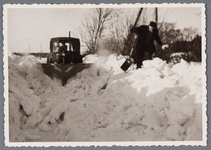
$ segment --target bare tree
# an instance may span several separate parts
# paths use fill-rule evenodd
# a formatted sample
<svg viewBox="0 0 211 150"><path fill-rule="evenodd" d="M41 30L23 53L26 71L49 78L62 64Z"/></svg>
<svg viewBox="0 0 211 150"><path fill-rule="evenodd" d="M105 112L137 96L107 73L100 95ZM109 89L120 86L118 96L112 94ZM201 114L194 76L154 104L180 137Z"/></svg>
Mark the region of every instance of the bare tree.
<svg viewBox="0 0 211 150"><path fill-rule="evenodd" d="M97 53L99 45L99 41L104 37L105 37L106 33L105 32L113 22L112 23L112 19L114 16L114 9L110 8L94 8L90 10L90 11L85 17L85 19L82 24L82 27L80 27L81 36L81 40L86 44L87 48L87 53L91 53L92 54Z"/></svg>
<svg viewBox="0 0 211 150"><path fill-rule="evenodd" d="M198 34L198 30L197 29L193 29L192 27L188 28L184 28L182 32L183 32L183 40L190 41L194 39L197 35Z"/></svg>
<svg viewBox="0 0 211 150"><path fill-rule="evenodd" d="M137 17L137 15L140 10L140 8L130 9L121 8L117 9L105 8L96 8L94 9L90 9L90 11L85 17L85 19L79 31L81 32L81 39L84 43L86 45L88 54L93 53L97 53L97 52L99 48L99 43L102 43L104 47L114 53L127 55L129 54L135 40L135 38L130 39L129 43L128 40L128 36L130 33L131 27L134 26L134 23ZM150 21L154 20L155 18L155 8L144 8L142 14L139 19L137 23L137 26L144 25L148 25ZM159 25L163 26L164 22L163 20ZM165 16L161 18L158 19L161 20L163 18L165 18Z"/></svg>
<svg viewBox="0 0 211 150"><path fill-rule="evenodd" d="M128 36L130 33L131 28L134 24L135 21L137 17L138 11L141 9L139 8L134 9L129 9L122 8L117 10L114 18L113 19L113 24L110 24L109 36L104 40L104 43L107 49L111 51L112 53L123 54L123 53L127 54L128 51L130 51L132 43L133 43L132 41L128 41ZM128 47L129 47L127 52L125 51L124 51L126 43L127 43ZM139 20L138 21L139 23Z"/></svg>

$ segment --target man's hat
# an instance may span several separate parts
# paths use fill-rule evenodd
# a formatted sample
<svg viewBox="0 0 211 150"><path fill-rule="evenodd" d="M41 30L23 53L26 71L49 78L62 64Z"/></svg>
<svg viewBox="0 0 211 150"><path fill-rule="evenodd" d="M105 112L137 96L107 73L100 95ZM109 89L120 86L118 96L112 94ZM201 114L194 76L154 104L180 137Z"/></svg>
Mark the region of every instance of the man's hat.
<svg viewBox="0 0 211 150"><path fill-rule="evenodd" d="M158 27L157 26L157 24L155 22L151 21L149 25L153 27L154 28Z"/></svg>

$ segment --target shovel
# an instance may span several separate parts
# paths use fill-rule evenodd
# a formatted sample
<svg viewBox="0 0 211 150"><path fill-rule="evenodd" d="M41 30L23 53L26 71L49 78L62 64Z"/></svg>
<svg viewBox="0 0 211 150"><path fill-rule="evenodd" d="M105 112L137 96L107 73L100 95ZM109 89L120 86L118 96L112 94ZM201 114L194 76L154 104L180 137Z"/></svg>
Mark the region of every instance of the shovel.
<svg viewBox="0 0 211 150"><path fill-rule="evenodd" d="M133 48L132 48L130 52L129 58L127 58L120 68L124 71L126 72L129 67L130 67L133 62L134 62L132 57L130 56L132 56ZM134 28L137 24L143 9L142 7L141 9L140 9L134 24L133 26ZM132 35L133 34L129 33L126 43L126 46L130 40L132 36Z"/></svg>
<svg viewBox="0 0 211 150"><path fill-rule="evenodd" d="M131 57L133 50L133 49L132 47L129 58L127 58L123 64L122 63L121 69L126 72L131 65L134 61L132 57Z"/></svg>

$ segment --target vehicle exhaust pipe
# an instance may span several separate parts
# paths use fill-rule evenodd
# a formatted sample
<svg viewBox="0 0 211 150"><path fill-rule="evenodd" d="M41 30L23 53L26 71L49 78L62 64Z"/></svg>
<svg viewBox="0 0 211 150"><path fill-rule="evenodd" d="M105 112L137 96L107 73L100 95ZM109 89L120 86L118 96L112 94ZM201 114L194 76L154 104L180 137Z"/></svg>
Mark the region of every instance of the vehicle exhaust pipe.
<svg viewBox="0 0 211 150"><path fill-rule="evenodd" d="M71 42L71 31L69 31L69 51L73 51L71 45L72 47Z"/></svg>

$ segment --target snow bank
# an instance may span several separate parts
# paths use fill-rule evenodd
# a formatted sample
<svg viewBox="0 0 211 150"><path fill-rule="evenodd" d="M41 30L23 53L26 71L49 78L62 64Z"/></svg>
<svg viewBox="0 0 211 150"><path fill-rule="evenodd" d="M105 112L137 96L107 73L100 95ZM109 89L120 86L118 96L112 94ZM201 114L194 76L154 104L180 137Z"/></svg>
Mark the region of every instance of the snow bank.
<svg viewBox="0 0 211 150"><path fill-rule="evenodd" d="M91 72L95 72L100 68L102 73L92 76L85 71L78 74L76 78L70 79L64 87L58 82L52 80L36 67L29 57L9 57L9 84L10 130L10 141L169 141L174 140L178 141L185 140L202 140L202 102L201 89L202 85L201 68L201 63L188 63L184 61L175 65L167 63L158 58L148 61L144 61L144 67L138 70L132 69L136 66L132 65L128 73L123 72L120 67L125 60L123 56L110 55L107 57L97 57L97 55L91 55L84 58L85 63L95 62L95 66Z"/></svg>

